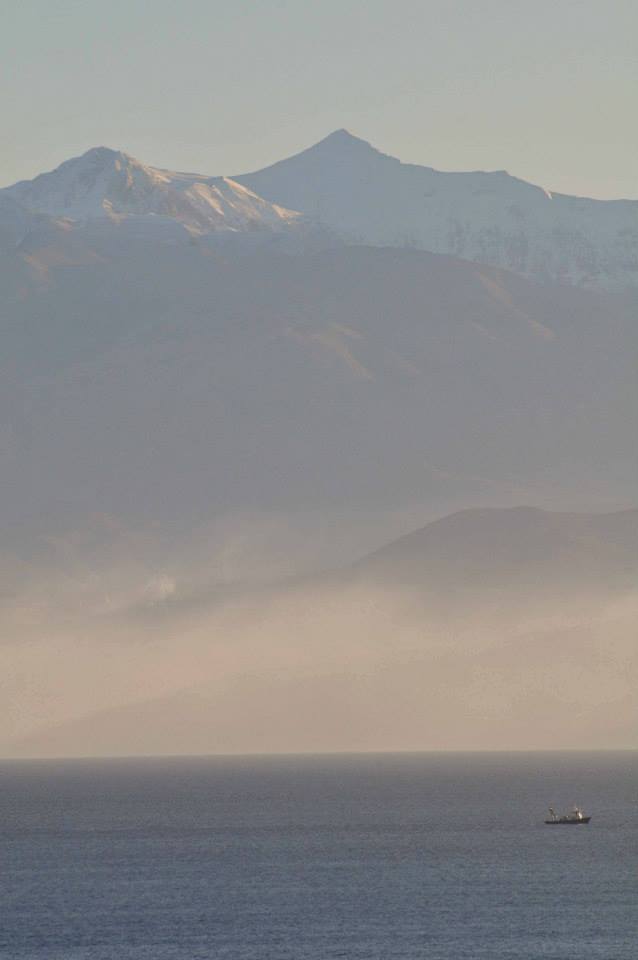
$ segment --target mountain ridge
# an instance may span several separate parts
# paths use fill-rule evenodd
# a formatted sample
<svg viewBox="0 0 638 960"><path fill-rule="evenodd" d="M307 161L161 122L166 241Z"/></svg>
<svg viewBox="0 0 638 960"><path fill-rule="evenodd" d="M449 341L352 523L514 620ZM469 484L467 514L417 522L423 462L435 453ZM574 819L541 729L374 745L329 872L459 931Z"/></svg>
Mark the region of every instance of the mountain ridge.
<svg viewBox="0 0 638 960"><path fill-rule="evenodd" d="M420 249L506 269L536 281L569 283L593 289L638 287L638 200L598 200L550 191L503 171L440 171L428 166L402 162L342 128L302 151L252 173L226 177L180 172L144 165L125 152L101 146L63 162L56 169L0 190L0 196L18 201L30 211L61 218L144 221L151 225L161 220L178 225L194 236L262 231L285 232L302 224L323 228L341 242Z"/></svg>

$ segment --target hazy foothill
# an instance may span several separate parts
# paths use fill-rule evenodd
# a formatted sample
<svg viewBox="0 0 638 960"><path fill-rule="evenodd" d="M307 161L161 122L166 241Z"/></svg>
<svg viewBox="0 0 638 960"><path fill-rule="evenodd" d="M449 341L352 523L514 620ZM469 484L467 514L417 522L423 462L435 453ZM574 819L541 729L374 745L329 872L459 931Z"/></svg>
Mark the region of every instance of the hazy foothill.
<svg viewBox="0 0 638 960"><path fill-rule="evenodd" d="M4 756L444 748L514 748L630 746L638 733L636 445L635 441L638 278L638 202L590 200L553 193L503 172L446 173L400 162L341 129L308 150L258 172L222 177L151 168L118 151L99 146L43 175L0 191L1 457L2 462L0 648Z"/></svg>

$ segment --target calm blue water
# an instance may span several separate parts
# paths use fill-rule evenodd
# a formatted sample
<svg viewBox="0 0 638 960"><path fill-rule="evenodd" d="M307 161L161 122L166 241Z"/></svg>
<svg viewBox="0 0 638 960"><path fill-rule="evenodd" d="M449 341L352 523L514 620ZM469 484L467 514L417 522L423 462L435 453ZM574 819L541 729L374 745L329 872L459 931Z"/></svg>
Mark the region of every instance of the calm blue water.
<svg viewBox="0 0 638 960"><path fill-rule="evenodd" d="M431 960L541 960L637 960L638 952L638 753L573 755L399 755L304 758L19 762L0 764L0 957L15 960L166 960L202 958L327 960L331 958L427 958ZM548 802L564 808L577 801L594 815L589 827L545 827L542 821Z"/></svg>

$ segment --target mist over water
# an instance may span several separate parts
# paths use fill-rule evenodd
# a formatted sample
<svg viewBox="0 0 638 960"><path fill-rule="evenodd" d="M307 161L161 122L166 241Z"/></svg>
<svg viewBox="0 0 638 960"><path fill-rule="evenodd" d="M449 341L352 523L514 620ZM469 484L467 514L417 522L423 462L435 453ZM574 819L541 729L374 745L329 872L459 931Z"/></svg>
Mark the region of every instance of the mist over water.
<svg viewBox="0 0 638 960"><path fill-rule="evenodd" d="M139 554L139 562L96 554L92 566L46 567L3 603L2 694L7 707L2 748L4 755L35 756L420 749L517 749L634 745L638 659L634 633L638 604L630 576L616 574L606 552L600 556L609 581L603 581L596 566L574 570L561 559L562 578L548 575L556 550L540 538L537 557L530 546L537 521L530 512L526 575L513 573L505 559L490 563L480 552L474 567L470 563L470 540L466 535L460 561L455 549L436 541L433 569L399 542L386 570L384 556L325 572L294 576L283 562L303 555L291 538L278 542L273 527L264 541L245 532L218 545L217 562L204 567L201 554L182 554L178 561L162 566L157 553ZM485 514L491 530L493 555L498 526L521 514L495 511Z"/></svg>

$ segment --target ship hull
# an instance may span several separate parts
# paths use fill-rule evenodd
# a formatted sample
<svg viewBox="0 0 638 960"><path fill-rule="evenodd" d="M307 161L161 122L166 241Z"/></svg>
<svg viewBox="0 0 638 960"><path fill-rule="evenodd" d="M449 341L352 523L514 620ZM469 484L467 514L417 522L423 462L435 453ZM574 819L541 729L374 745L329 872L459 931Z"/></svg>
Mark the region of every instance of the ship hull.
<svg viewBox="0 0 638 960"><path fill-rule="evenodd" d="M545 823L547 825L574 825L589 824L591 817L587 816L579 819L575 819L571 820L566 819L546 820Z"/></svg>

